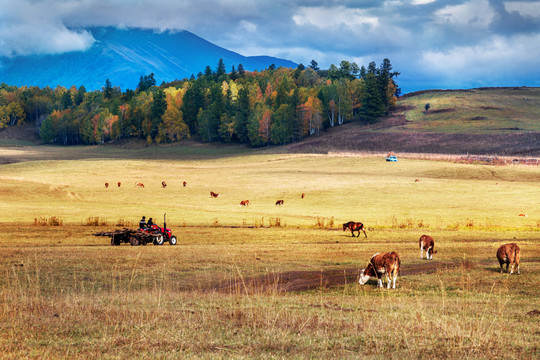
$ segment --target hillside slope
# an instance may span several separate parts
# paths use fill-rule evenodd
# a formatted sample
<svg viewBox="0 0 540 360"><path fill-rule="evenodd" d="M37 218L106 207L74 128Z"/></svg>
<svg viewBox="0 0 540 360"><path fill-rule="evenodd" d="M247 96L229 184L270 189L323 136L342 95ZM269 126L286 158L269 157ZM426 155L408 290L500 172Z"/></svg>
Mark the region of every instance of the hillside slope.
<svg viewBox="0 0 540 360"><path fill-rule="evenodd" d="M385 152L389 151L422 153L498 155L503 156L540 156L540 88L487 88L483 89L436 91L423 91L401 98L398 102L398 108L387 117L374 124L352 123L334 128L320 136L311 138L300 143L288 145L287 151L324 153L336 151L364 151ZM430 103L429 111L425 112L425 106Z"/></svg>
<svg viewBox="0 0 540 360"><path fill-rule="evenodd" d="M234 65L242 64L246 70L262 70L272 64L287 67L297 67L292 61L265 56L246 57L213 44L187 31L173 33L169 32L157 33L150 30L134 29L123 30L109 27L88 29L97 41L87 51L71 52L57 55L21 56L10 59L0 57L0 81L15 86L29 85L42 87L49 86L53 88L59 85L67 87L84 85L87 90L101 89L109 78L113 86L118 86L122 89L135 89L141 75L154 74L158 83L189 77L200 72L208 65L215 69L220 58L224 60L227 72Z"/></svg>

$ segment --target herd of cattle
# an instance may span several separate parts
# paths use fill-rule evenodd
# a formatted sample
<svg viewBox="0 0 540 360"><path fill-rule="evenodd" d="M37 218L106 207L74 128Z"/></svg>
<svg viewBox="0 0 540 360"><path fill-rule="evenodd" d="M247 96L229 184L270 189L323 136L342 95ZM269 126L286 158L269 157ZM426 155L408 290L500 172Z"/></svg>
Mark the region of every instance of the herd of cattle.
<svg viewBox="0 0 540 360"><path fill-rule="evenodd" d="M359 280L359 284L363 285L372 277L376 277L378 282L379 287L383 288L383 276L386 275L387 285L387 289L395 288L397 276L400 274L401 262L399 254L395 251L384 253L377 253L373 255L365 269L361 270ZM507 273L511 264L510 274L513 274L515 266L518 274L520 274L519 268L520 254L520 247L514 243L510 243L499 246L496 255L500 265L502 274L505 263ZM434 241L432 237L428 235L422 235L419 240L420 254L420 258L423 259L423 254L425 250L427 260L433 260L433 254L438 253L434 249ZM350 222L343 224L343 229L350 228Z"/></svg>
<svg viewBox="0 0 540 360"><path fill-rule="evenodd" d="M363 285L372 277L377 277L379 287L383 288L383 275L386 275L388 290L392 286L395 290L397 276L400 274L401 262L399 254L395 251L384 253L377 253L373 255L365 269L361 270L359 280L359 284ZM514 243L500 245L496 255L503 273L503 265L506 264L507 273L511 264L510 273L512 275L515 267L519 275L520 247ZM422 235L419 240L420 254L420 258L423 259L423 253L425 252L427 260L433 260L433 255L437 253L434 249L434 239L428 235ZM359 237L361 231L367 236L363 223L359 222L350 221L343 224L343 231L349 229L353 237L355 236L354 232L357 232L356 237ZM239 203L241 207L249 206L250 200L243 200ZM276 201L275 206L283 206L285 201L281 199ZM220 194L210 191L210 197L217 198ZM135 182L135 186L144 188L143 182ZM162 181L162 187L167 188L166 182ZM187 182L183 180L183 187L187 187ZM301 193L301 199L305 199L305 193ZM109 188L109 183L105 182L105 187ZM121 182L118 182L116 186L121 187ZM519 216L526 216L523 213Z"/></svg>
<svg viewBox="0 0 540 360"><path fill-rule="evenodd" d="M135 182L135 186L138 187L145 188L144 183L140 182ZM163 180L161 184L163 188L166 188L167 186L166 182L164 181ZM187 182L185 181L183 181L183 187L185 187L187 186ZM107 188L109 187L109 183L107 182L105 182L105 188ZM120 182L118 182L117 185L119 187L121 187L122 183Z"/></svg>
<svg viewBox="0 0 540 360"><path fill-rule="evenodd" d="M249 206L250 202L249 200L243 200L239 203L241 207ZM280 206L284 205L284 200L281 199L276 201L275 205ZM212 191L210 191L210 197L215 198L216 198L220 195L219 194ZM137 187L144 188L144 183L140 182L135 182L135 186ZM164 181L163 180L161 184L162 188L166 188L167 186L166 182ZM183 187L187 187L187 182L183 180ZM105 188L109 188L109 183L105 181ZM301 193L301 199L305 199L305 193ZM120 188L122 184L123 183L119 182L117 184Z"/></svg>

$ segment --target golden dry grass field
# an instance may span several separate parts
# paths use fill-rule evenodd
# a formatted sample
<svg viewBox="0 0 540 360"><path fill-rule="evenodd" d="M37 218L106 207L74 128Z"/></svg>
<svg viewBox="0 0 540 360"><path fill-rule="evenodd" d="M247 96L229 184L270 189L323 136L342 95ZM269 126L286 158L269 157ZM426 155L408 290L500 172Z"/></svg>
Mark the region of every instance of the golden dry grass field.
<svg viewBox="0 0 540 360"><path fill-rule="evenodd" d="M0 236L0 353L2 358L331 358L538 358L540 354L540 168L528 166L490 166L405 158L390 164L378 156L287 155L231 149L228 156L214 156L219 150L154 147L136 151L118 148L0 147L0 158L17 162L0 165L0 207L3 231ZM134 227L143 214L162 225L164 212L179 244L110 247L109 237L96 237L91 234L127 226ZM402 260L402 271L395 290L378 289L374 280L363 286L356 284L358 273L375 252L398 250ZM495 254L499 244L517 242L522 250L521 275L500 274ZM418 238L424 233L434 236L438 252L432 261L419 259ZM368 238L354 238L340 226L348 220L362 221L367 227ZM239 207L240 200L250 200L249 207ZM277 199L285 200L281 208L274 205ZM210 190L220 194L218 198L210 198ZM145 188L135 187L135 182L144 182Z"/></svg>

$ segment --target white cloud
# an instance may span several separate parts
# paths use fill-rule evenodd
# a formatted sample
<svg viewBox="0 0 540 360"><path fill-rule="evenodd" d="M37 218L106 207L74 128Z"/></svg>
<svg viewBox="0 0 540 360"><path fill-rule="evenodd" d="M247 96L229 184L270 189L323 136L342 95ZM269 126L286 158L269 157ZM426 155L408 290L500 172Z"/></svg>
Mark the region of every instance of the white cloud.
<svg viewBox="0 0 540 360"><path fill-rule="evenodd" d="M443 82L452 84L456 83L477 82L494 86L500 81L511 79L521 79L528 74L536 73L537 62L540 57L540 34L526 36L522 35L509 39L499 36L495 36L486 40L484 44L466 47L455 47L448 52L427 51L423 53L418 65L428 74L436 76Z"/></svg>
<svg viewBox="0 0 540 360"><path fill-rule="evenodd" d="M487 0L482 0L480 1L470 1L461 5L448 6L436 12L437 22L440 24L449 24L457 26L471 26L479 28L487 28L490 23L493 19L495 15L494 11Z"/></svg>
<svg viewBox="0 0 540 360"><path fill-rule="evenodd" d="M53 54L87 49L93 44L94 39L88 31L81 31L68 29L57 15L69 10L69 4L63 7L58 4L45 2L33 2L21 0L16 2L3 0L0 3L0 56L10 56L34 54Z"/></svg>
<svg viewBox="0 0 540 360"><path fill-rule="evenodd" d="M242 20L239 25L240 25L240 29L249 32L253 32L257 30L257 25L251 22L244 20Z"/></svg>
<svg viewBox="0 0 540 360"><path fill-rule="evenodd" d="M350 9L343 6L338 6L336 7L299 7L297 11L292 18L295 24L299 26L310 25L325 29L333 28L340 24L353 28L359 26L367 25L372 28L378 27L379 23L378 18L373 16L369 16L366 10L360 9Z"/></svg>
<svg viewBox="0 0 540 360"><path fill-rule="evenodd" d="M517 12L522 16L527 17L531 17L540 18L540 2L530 2L518 1L516 2L504 2L505 10L509 12L513 12L513 11Z"/></svg>
<svg viewBox="0 0 540 360"><path fill-rule="evenodd" d="M414 5L424 5L432 3L436 1L437 0L412 0L411 4Z"/></svg>

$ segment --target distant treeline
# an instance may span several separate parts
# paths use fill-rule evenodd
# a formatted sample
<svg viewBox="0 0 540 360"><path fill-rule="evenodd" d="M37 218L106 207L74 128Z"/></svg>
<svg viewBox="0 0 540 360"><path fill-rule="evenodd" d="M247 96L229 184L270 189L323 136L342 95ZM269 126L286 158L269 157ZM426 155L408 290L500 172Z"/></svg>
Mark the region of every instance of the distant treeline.
<svg viewBox="0 0 540 360"><path fill-rule="evenodd" d="M320 70L316 61L312 60L308 68L301 64L295 69L271 66L264 71L246 72L241 64L227 73L222 58L214 70L208 65L204 72L187 79L157 85L153 74L141 76L136 89L122 91L107 79L102 89L88 92L83 86L67 89L60 86L55 88L15 87L0 83L0 128L19 125L27 121L36 122L43 142L65 145L94 144L130 138L143 138L149 143L173 142L191 138L206 142L230 142L245 143L254 147L295 142L328 128L352 121L374 122L395 106L399 92L395 79L400 73L393 72L390 60L385 59L379 67L372 61L367 68L343 60L338 67L332 64L328 70Z"/></svg>

